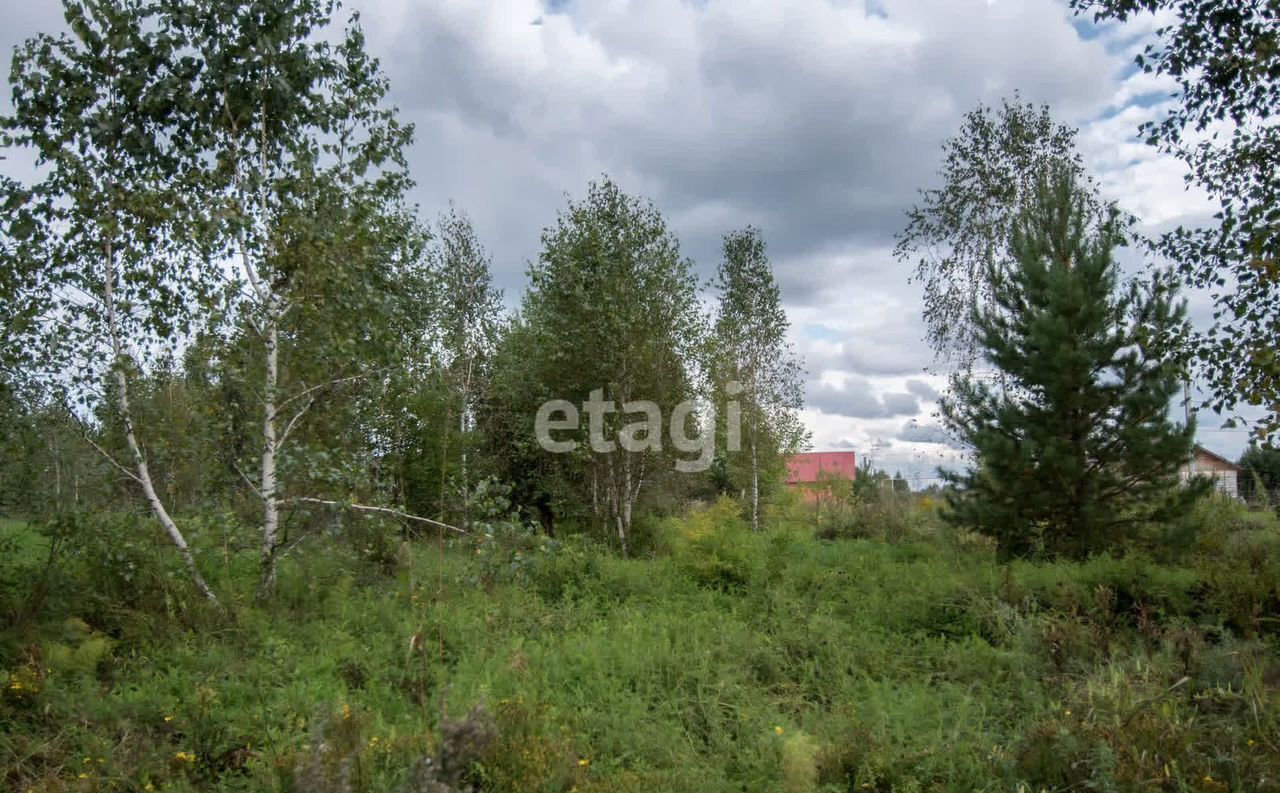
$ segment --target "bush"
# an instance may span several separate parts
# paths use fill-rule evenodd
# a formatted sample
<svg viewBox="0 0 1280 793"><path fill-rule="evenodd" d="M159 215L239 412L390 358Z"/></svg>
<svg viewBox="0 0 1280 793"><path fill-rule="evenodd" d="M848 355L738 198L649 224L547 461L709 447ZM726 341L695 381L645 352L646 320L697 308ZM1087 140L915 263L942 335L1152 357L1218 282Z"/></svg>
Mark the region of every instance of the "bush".
<svg viewBox="0 0 1280 793"><path fill-rule="evenodd" d="M856 497L842 504L833 504L820 522L815 534L818 539L828 540L847 539L873 539L885 542L901 542L920 535L935 519L928 511L917 508L912 497L906 494L891 492L878 492L868 496Z"/></svg>
<svg viewBox="0 0 1280 793"><path fill-rule="evenodd" d="M723 591L740 590L762 571L764 557L761 537L751 532L742 516L740 505L732 498L723 495L709 507L692 510L686 518L672 520L667 527L669 538L667 543L678 566L702 586Z"/></svg>
<svg viewBox="0 0 1280 793"><path fill-rule="evenodd" d="M554 602L573 595L581 590L587 582L595 578L598 573L597 552L589 540L579 535L559 543L548 540L540 546L546 550L534 557L531 579L538 594L546 600Z"/></svg>
<svg viewBox="0 0 1280 793"><path fill-rule="evenodd" d="M201 599L192 587L180 559L157 524L149 518L125 513L65 513L57 516L40 529L52 542L63 541L62 560L64 580L82 591L82 617L92 625L118 628L130 613L145 620L148 615L177 615Z"/></svg>

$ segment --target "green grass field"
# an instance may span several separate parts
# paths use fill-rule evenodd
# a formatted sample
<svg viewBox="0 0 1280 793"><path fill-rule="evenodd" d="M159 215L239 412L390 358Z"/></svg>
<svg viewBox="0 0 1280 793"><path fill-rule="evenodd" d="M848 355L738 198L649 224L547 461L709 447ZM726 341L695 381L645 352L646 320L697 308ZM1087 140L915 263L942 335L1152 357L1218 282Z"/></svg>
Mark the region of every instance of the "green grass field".
<svg viewBox="0 0 1280 793"><path fill-rule="evenodd" d="M1162 565L1140 557L998 567L984 546L923 536L896 543L868 540L820 542L798 529L757 536L706 521L672 524L683 536L654 559L624 560L575 542L529 556L452 546L443 556L433 543L400 544L389 559L335 544L318 544L287 561L277 599L266 608L251 605L253 557L206 554L202 560L229 606L220 614L196 602L169 566L112 560L110 551L75 557L40 621L7 632L0 753L7 790L389 791L394 790L576 791L1277 790L1280 768L1274 710L1279 672L1271 634L1254 611L1274 593L1235 565ZM1231 543L1272 550L1276 529L1272 522L1240 528ZM41 553L5 565L8 572L40 563ZM5 591L14 601L22 583L8 574ZM77 589L73 577L87 574L100 585Z"/></svg>

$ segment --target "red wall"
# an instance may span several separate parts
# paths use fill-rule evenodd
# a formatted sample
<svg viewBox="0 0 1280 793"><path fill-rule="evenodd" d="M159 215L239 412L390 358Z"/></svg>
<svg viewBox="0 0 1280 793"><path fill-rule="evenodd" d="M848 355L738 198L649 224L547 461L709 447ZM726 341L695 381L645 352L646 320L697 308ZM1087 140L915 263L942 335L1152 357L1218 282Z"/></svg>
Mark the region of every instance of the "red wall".
<svg viewBox="0 0 1280 793"><path fill-rule="evenodd" d="M833 475L852 480L856 477L856 468L855 453L851 451L819 452L795 454L788 459L788 484L809 483L818 481L819 472L825 472L829 475Z"/></svg>

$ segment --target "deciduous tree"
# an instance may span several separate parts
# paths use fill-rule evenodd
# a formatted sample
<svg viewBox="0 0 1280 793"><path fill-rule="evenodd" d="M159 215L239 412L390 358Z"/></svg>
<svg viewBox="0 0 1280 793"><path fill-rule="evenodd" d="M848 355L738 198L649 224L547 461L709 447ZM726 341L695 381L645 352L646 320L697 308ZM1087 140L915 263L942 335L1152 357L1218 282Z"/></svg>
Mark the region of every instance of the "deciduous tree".
<svg viewBox="0 0 1280 793"><path fill-rule="evenodd" d="M1077 13L1093 12L1095 19L1124 21L1148 12L1171 13L1172 22L1159 28L1136 62L1145 72L1172 78L1178 89L1165 117L1143 124L1140 131L1148 143L1182 160L1188 167L1187 181L1206 190L1218 205L1217 224L1198 229L1180 228L1161 237L1155 247L1179 265L1188 283L1210 290L1215 303L1214 324L1199 334L1198 354L1213 395L1208 404L1218 411L1233 411L1243 403L1264 411L1254 428L1256 437L1274 439L1280 431L1280 358L1274 341L1280 337L1280 125L1275 124L1280 105L1280 0L1071 0Z"/></svg>
<svg viewBox="0 0 1280 793"><path fill-rule="evenodd" d="M475 426L477 397L483 387L501 330L503 309L501 292L493 286L490 257L480 242L466 213L451 207L438 218L430 259L441 304L438 309L439 366L447 393L444 426L440 432L443 462L448 460L449 438L454 437L459 448L457 488L463 496L463 523L468 521L467 499L469 491L468 454L473 441L470 435ZM442 464L440 487L447 487L446 466ZM441 520L447 520L442 497Z"/></svg>
<svg viewBox="0 0 1280 793"><path fill-rule="evenodd" d="M277 554L281 546L282 454L316 404L340 386L376 376L377 362L396 359L395 347L407 339L405 290L421 252L422 236L402 200L410 184L403 153L413 133L384 102L389 86L376 61L365 52L363 35L355 16L333 44L323 38L336 6L332 0L213 0L172 6L166 21L186 36L198 68L191 82L190 111L178 117L174 132L199 143L199 156L189 161L199 177L203 205L219 222L216 250L235 264L226 271L229 317L238 328L258 341L259 376L252 385L260 397L260 450L253 489L262 502L262 576L259 593L267 595L274 586Z"/></svg>
<svg viewBox="0 0 1280 793"><path fill-rule="evenodd" d="M589 186L586 197L562 210L555 225L543 231L540 259L529 267L531 283L522 308L522 318L531 336L532 399L563 399L572 403L613 402L617 411L598 414L597 436L604 444L593 450L589 426L564 435L578 440L577 453L556 455L553 465L563 476L572 469L578 507L609 523L624 554L627 550L636 504L645 489L669 471L677 452L661 432L647 438L642 451L629 450L615 440L624 426L655 409L670 422L693 423L698 416L680 416L674 408L694 396L692 371L705 331L691 262L681 255L678 242L657 210L649 203L627 195L608 178ZM534 414L529 412L527 428L531 433Z"/></svg>
<svg viewBox="0 0 1280 793"><path fill-rule="evenodd" d="M123 458L97 447L134 485L184 561L195 587L210 600L215 596L201 576L185 536L157 490L148 465L145 427L137 425L130 399L131 382L152 355L178 344L191 328L192 308L204 293L204 275L192 242L204 225L191 203L185 163L191 141L169 135L171 117L188 102L195 66L186 54L186 40L166 24L156 5L142 0L107 3L67 1L65 14L72 35L33 37L16 50L11 78L14 112L0 122L9 144L35 154L40 177L30 185L5 184L4 255L5 356L18 360L28 373L65 411L83 423L86 438L92 443L94 415L105 415L117 423L127 448Z"/></svg>
<svg viewBox="0 0 1280 793"><path fill-rule="evenodd" d="M803 403L803 368L787 340L788 321L767 254L762 232L752 227L725 235L722 258L714 285L719 297L712 340L711 388L718 406L727 405L732 398L741 411L730 429L724 416L716 417L720 432L740 431L739 449L730 449L727 441L722 442L718 453L723 454L730 481L746 479L745 489L750 492L749 511L753 530L759 529L762 470L769 483L780 478L786 455L798 451L808 438L797 412Z"/></svg>
<svg viewBox="0 0 1280 793"><path fill-rule="evenodd" d="M1034 200L1038 175L1057 169L1068 170L1084 191L1086 211L1097 217L1104 207L1075 147L1076 130L1053 120L1047 107L1024 103L1016 96L1002 100L998 109L981 104L966 114L959 133L943 143L944 161L940 172L941 186L921 191L921 203L909 209L907 227L898 234L894 257L914 267L913 279L923 286L927 339L939 360L966 373L982 351L978 327L973 323L974 309L990 310L994 305L993 286L986 276L1011 264L1010 240L1016 218Z"/></svg>

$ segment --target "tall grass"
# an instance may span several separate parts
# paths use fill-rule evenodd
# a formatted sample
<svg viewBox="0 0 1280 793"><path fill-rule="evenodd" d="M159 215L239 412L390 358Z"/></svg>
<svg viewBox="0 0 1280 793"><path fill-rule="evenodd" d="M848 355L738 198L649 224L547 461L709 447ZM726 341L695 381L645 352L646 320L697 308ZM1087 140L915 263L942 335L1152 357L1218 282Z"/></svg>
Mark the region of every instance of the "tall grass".
<svg viewBox="0 0 1280 793"><path fill-rule="evenodd" d="M947 539L921 510L896 538L816 540L797 514L776 516L768 532L750 533L732 503L723 502L659 526L654 559L621 559L581 541L458 544L441 555L433 544L392 538L392 564L336 537L303 546L282 565L279 597L267 607L252 605L253 557L211 554L201 559L230 606L214 614L185 593L163 548L136 548L137 585L129 589L114 562L76 549L59 573L69 588L33 621L8 632L0 713L0 760L6 790L453 791L1275 790L1280 768L1274 710L1280 673L1267 609L1280 578L1258 551L1279 536L1273 519L1217 514L1181 561L1156 562L1138 552L1077 563L995 563L988 547ZM93 543L130 530L125 521L106 523ZM4 563L13 574L33 565L39 555ZM110 576L122 587L107 599L98 580Z"/></svg>

